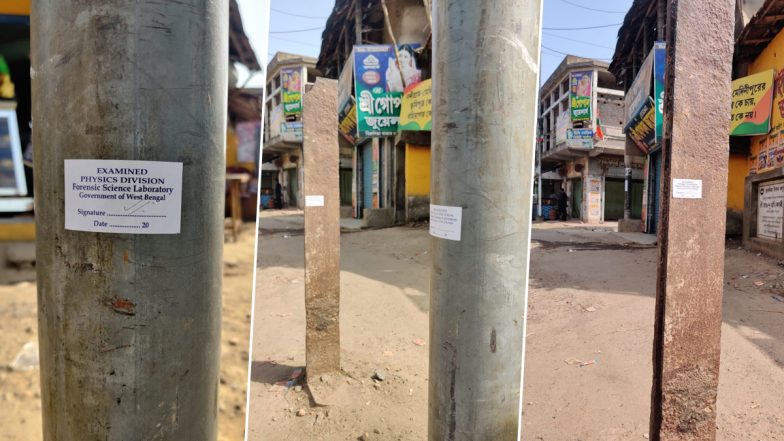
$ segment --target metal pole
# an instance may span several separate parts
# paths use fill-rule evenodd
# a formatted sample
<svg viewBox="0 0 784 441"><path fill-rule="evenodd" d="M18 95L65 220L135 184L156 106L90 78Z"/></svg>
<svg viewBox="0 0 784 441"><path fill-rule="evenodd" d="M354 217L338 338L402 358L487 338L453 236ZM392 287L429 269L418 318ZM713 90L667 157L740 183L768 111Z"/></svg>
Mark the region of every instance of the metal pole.
<svg viewBox="0 0 784 441"><path fill-rule="evenodd" d="M432 236L433 264L431 274L429 395L429 440L509 441L518 439L521 424L522 379L535 144L542 4L540 0L438 0L434 6L434 102L430 230Z"/></svg>
<svg viewBox="0 0 784 441"><path fill-rule="evenodd" d="M664 111L663 166L655 328L654 333L653 374L650 438L655 441L666 440L714 441L716 436L716 401L720 366L727 176L728 161L727 102L712 97L730 97L734 18L733 2L717 2L710 0L670 0L668 5L667 58Z"/></svg>
<svg viewBox="0 0 784 441"><path fill-rule="evenodd" d="M543 155L542 148L543 142L537 142L536 144L538 152L537 169L537 218L542 218L542 153Z"/></svg>
<svg viewBox="0 0 784 441"><path fill-rule="evenodd" d="M37 244L37 270L43 435L45 441L124 440L216 440L219 371L228 49L228 5L227 1L130 2L123 0L34 0L32 4L32 98L34 125ZM65 230L65 163L68 159L132 160L182 163L180 233L151 235Z"/></svg>
<svg viewBox="0 0 784 441"><path fill-rule="evenodd" d="M363 38L363 0L354 0L353 10L354 16L355 38L355 45L361 45L364 43Z"/></svg>

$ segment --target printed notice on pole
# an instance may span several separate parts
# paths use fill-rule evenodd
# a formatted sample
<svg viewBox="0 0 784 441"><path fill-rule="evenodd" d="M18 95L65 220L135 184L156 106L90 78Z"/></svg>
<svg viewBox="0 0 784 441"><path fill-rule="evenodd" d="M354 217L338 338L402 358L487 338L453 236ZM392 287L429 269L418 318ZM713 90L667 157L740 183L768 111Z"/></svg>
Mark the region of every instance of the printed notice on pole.
<svg viewBox="0 0 784 441"><path fill-rule="evenodd" d="M688 179L673 179L672 192L673 198L688 199L702 199L702 180Z"/></svg>
<svg viewBox="0 0 784 441"><path fill-rule="evenodd" d="M784 181L780 180L776 181L761 183L758 190L757 225L757 236L763 238L775 240L781 242L784 235Z"/></svg>
<svg viewBox="0 0 784 441"><path fill-rule="evenodd" d="M65 189L65 229L69 230L114 233L139 234L180 234L182 190L182 163L150 161L101 160L64 160Z"/></svg>
<svg viewBox="0 0 784 441"><path fill-rule="evenodd" d="M462 207L444 206L430 204L430 218L429 231L430 235L435 237L449 240L460 241L461 235Z"/></svg>
<svg viewBox="0 0 784 441"><path fill-rule="evenodd" d="M305 195L305 207L323 207L325 204L325 200L324 195Z"/></svg>

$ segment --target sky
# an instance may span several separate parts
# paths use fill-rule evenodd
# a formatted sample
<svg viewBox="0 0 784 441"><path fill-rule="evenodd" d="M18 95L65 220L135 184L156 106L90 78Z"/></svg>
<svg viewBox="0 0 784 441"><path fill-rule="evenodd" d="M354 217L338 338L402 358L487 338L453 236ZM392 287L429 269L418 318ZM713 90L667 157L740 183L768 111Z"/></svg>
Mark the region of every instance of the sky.
<svg viewBox="0 0 784 441"><path fill-rule="evenodd" d="M545 81L563 59L566 53L585 57L609 60L613 54L618 30L633 0L544 0L541 70L541 84ZM279 51L317 57L320 50L321 34L334 4L334 0L238 0L245 29L255 50L260 63L265 64ZM264 85L263 75L259 74L248 82L247 87ZM269 19L269 41L264 41L263 30L267 25ZM247 79L247 72L240 71L240 85ZM580 28L598 27L599 28L576 30L557 30L561 28ZM269 15L265 17L264 10L269 3Z"/></svg>

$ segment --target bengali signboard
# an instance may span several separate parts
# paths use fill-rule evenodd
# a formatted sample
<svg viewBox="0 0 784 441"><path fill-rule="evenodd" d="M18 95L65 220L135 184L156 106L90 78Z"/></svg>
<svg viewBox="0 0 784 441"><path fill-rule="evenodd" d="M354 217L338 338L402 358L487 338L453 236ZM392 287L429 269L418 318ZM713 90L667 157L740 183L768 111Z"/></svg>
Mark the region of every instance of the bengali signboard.
<svg viewBox="0 0 784 441"><path fill-rule="evenodd" d="M577 71L570 73L570 115L571 121L590 121L592 118L592 101L593 71Z"/></svg>
<svg viewBox="0 0 784 441"><path fill-rule="evenodd" d="M349 95L342 107L338 110L339 132L350 144L355 144L357 139L357 117L356 104L353 96Z"/></svg>
<svg viewBox="0 0 784 441"><path fill-rule="evenodd" d="M784 180L760 183L758 193L757 230L757 236L763 238L781 241L784 234Z"/></svg>
<svg viewBox="0 0 784 441"><path fill-rule="evenodd" d="M432 81L428 79L417 84L412 87L407 88L402 102L399 126L399 131L430 131L432 122Z"/></svg>
<svg viewBox="0 0 784 441"><path fill-rule="evenodd" d="M663 124L664 118L663 114L664 102L664 98L666 55L666 43L660 41L654 43L654 92L655 114L655 126L656 144L660 145L663 134Z"/></svg>
<svg viewBox="0 0 784 441"><path fill-rule="evenodd" d="M303 123L298 121L294 121L292 122L285 122L280 125L281 137L282 141L297 143L301 143L304 141L303 130Z"/></svg>
<svg viewBox="0 0 784 441"><path fill-rule="evenodd" d="M771 115L774 89L773 85L774 73L772 69L734 80L732 84L732 98L730 135L737 136L764 135L770 131Z"/></svg>
<svg viewBox="0 0 784 441"><path fill-rule="evenodd" d="M567 128L565 133L566 137L566 143L567 147L576 148L589 149L593 148L594 131L590 129L577 129Z"/></svg>
<svg viewBox="0 0 784 441"><path fill-rule="evenodd" d="M639 111L627 124L624 130L635 143L643 152L647 153L656 147L656 107L652 98L648 97Z"/></svg>
<svg viewBox="0 0 784 441"><path fill-rule="evenodd" d="M388 45L354 46L354 63L355 95L357 102L357 132L359 138L393 136L397 133L403 90L398 84L401 80L391 75L396 69L392 67L395 63L393 47Z"/></svg>
<svg viewBox="0 0 784 441"><path fill-rule="evenodd" d="M282 86L281 92L283 104L284 115L289 116L297 116L301 114L302 110L302 96L303 90L302 69L298 67L294 68L282 68L280 71Z"/></svg>

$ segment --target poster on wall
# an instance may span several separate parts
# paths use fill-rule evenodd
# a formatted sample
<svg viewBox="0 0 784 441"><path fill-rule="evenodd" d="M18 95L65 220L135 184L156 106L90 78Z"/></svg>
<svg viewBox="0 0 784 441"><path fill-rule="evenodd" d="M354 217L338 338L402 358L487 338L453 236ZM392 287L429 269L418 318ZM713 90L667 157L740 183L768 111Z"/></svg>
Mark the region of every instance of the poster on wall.
<svg viewBox="0 0 784 441"><path fill-rule="evenodd" d="M593 71L578 71L570 73L570 117L572 122L581 121L590 121L592 118L591 106L592 108L592 97L593 75Z"/></svg>
<svg viewBox="0 0 784 441"><path fill-rule="evenodd" d="M282 105L278 105L273 108L270 112L269 117L269 134L270 140L280 136L281 132L281 124L284 120L283 115L283 110Z"/></svg>
<svg viewBox="0 0 784 441"><path fill-rule="evenodd" d="M260 149L260 134L261 126L260 121L253 121L251 122L241 122L236 124L236 133L238 142L237 157L238 162L243 163L255 163L257 160L257 155Z"/></svg>
<svg viewBox="0 0 784 441"><path fill-rule="evenodd" d="M649 96L634 118L628 121L627 125L624 130L640 149L646 154L656 147L656 132L655 127L656 121L654 100Z"/></svg>
<svg viewBox="0 0 784 441"><path fill-rule="evenodd" d="M602 177L589 176L588 181L588 209L589 219L594 220L598 220L601 216L602 181Z"/></svg>
<svg viewBox="0 0 784 441"><path fill-rule="evenodd" d="M758 190L757 231L757 236L763 238L775 240L781 242L784 235L784 180L777 180L777 181L761 183Z"/></svg>
<svg viewBox="0 0 784 441"><path fill-rule="evenodd" d="M773 85L774 72L772 69L734 80L732 84L732 95L731 114L730 135L736 136L766 135L770 130L771 114L774 90Z"/></svg>
<svg viewBox="0 0 784 441"><path fill-rule="evenodd" d="M372 150L372 208L380 208L380 201L379 197L380 189L380 150L378 144L374 143Z"/></svg>
<svg viewBox="0 0 784 441"><path fill-rule="evenodd" d="M370 46L355 46L354 50L355 84L355 94L357 102L357 114L358 138L393 136L397 133L400 110L402 103L403 88L398 86L401 78L393 79L387 78L387 74L397 69L389 69L394 63L394 52L392 46L386 45L374 45Z"/></svg>
<svg viewBox="0 0 784 441"><path fill-rule="evenodd" d="M653 76L654 54L654 49L648 54L640 68L637 75L629 89L624 96L624 106L625 116L624 121L631 121L639 112L643 105L644 106L651 95L651 91Z"/></svg>
<svg viewBox="0 0 784 441"><path fill-rule="evenodd" d="M407 88L403 97L399 125L399 131L431 131L432 119L432 81L429 79Z"/></svg>
<svg viewBox="0 0 784 441"><path fill-rule="evenodd" d="M302 94L303 90L302 71L298 66L297 68L282 68L280 71L282 86L281 92L283 104L284 116L297 116L301 114L302 110Z"/></svg>
<svg viewBox="0 0 784 441"><path fill-rule="evenodd" d="M357 120L356 105L353 96L349 95L347 99L339 110L338 113L338 128L339 132L348 143L355 144L357 139Z"/></svg>

